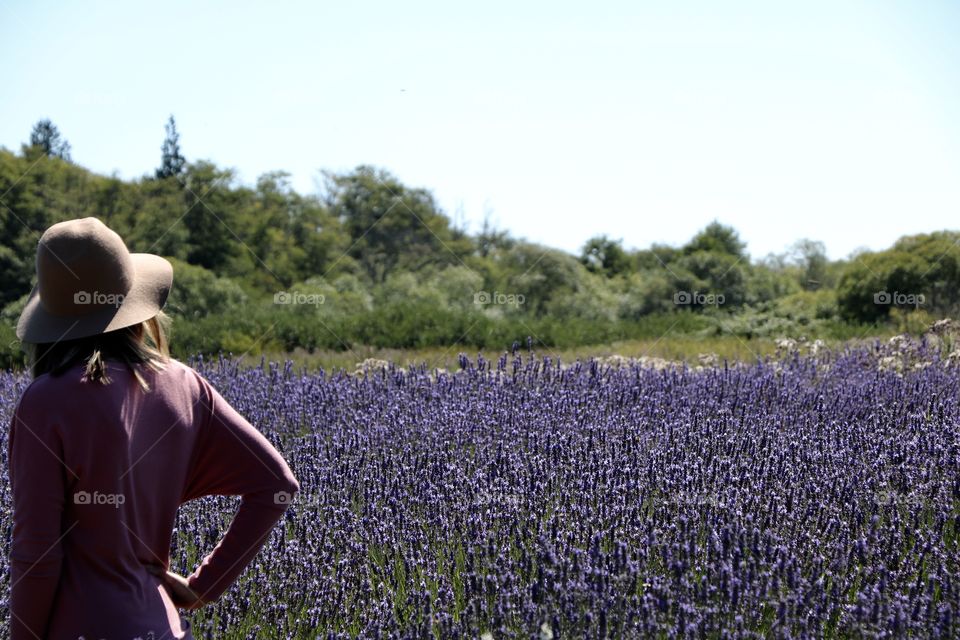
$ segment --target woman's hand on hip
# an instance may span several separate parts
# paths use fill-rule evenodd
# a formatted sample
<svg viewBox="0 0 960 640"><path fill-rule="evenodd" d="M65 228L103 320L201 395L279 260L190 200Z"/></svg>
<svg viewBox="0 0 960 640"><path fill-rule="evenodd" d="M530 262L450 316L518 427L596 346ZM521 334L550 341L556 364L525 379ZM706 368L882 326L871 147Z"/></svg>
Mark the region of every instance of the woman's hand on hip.
<svg viewBox="0 0 960 640"><path fill-rule="evenodd" d="M167 588L173 602L178 608L186 609L190 610L200 608L204 604L199 595L194 592L189 586L186 578L174 572L165 570L161 567L156 565L148 565L147 570L151 573L162 578L164 584Z"/></svg>

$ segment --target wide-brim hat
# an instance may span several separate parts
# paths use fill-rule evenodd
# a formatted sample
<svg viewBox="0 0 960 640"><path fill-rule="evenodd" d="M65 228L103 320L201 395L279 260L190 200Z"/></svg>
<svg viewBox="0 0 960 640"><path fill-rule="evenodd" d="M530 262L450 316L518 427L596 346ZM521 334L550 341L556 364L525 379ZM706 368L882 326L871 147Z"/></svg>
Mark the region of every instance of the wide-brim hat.
<svg viewBox="0 0 960 640"><path fill-rule="evenodd" d="M159 256L146 253L130 253L120 236L95 217L89 217L55 223L45 231L38 243L36 259L37 281L18 320L16 336L25 343L50 343L91 336L116 330L148 320L156 315L164 305L172 285L173 269L171 263Z"/></svg>

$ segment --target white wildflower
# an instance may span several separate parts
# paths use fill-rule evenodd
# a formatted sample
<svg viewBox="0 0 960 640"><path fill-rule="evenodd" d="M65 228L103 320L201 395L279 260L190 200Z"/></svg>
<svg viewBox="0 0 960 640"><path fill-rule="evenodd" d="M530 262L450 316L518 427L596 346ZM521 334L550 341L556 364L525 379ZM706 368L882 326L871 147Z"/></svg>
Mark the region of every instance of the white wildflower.
<svg viewBox="0 0 960 640"><path fill-rule="evenodd" d="M713 367L718 365L720 360L718 355L715 353L709 352L711 353L700 353L698 356L698 360L699 364L705 367Z"/></svg>

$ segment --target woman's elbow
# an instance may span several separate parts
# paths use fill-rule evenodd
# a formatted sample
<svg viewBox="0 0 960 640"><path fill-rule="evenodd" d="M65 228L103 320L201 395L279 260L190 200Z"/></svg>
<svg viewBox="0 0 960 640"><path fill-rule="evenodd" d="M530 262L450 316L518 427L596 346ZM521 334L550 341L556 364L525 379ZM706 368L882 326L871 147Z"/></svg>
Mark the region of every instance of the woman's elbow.
<svg viewBox="0 0 960 640"><path fill-rule="evenodd" d="M286 479L287 483L286 490L293 494L299 493L300 488L300 484L296 477L291 473L289 473Z"/></svg>
<svg viewBox="0 0 960 640"><path fill-rule="evenodd" d="M286 468L281 476L276 488L274 495L274 501L276 505L289 506L300 489L299 482L290 469Z"/></svg>

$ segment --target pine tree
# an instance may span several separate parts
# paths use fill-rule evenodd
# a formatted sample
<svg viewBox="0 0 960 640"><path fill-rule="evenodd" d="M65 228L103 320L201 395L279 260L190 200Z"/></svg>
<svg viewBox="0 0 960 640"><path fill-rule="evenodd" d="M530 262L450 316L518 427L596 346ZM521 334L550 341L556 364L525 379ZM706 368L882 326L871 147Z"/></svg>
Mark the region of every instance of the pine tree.
<svg viewBox="0 0 960 640"><path fill-rule="evenodd" d="M179 134L176 129L176 125L173 115L171 115L165 127L166 135L162 148L162 164L156 171L156 178L161 179L171 177L179 177L184 171L186 162L185 158L181 155L179 144Z"/></svg>
<svg viewBox="0 0 960 640"><path fill-rule="evenodd" d="M70 145L61 135L59 131L50 119L44 119L39 121L35 124L30 136L30 145L40 148L47 157L57 157L70 162Z"/></svg>

